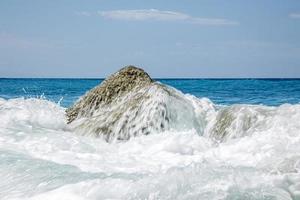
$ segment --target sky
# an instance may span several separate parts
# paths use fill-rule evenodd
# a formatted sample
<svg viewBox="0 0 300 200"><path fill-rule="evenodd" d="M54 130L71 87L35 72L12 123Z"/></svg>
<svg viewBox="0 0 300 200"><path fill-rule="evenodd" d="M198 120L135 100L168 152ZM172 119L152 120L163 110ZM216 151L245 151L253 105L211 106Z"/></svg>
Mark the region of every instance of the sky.
<svg viewBox="0 0 300 200"><path fill-rule="evenodd" d="M197 0L101 0L0 0L0 77L27 77L103 78L127 65L134 65L145 69L152 77L161 78L290 78L300 78L300 0L294 0Z"/></svg>

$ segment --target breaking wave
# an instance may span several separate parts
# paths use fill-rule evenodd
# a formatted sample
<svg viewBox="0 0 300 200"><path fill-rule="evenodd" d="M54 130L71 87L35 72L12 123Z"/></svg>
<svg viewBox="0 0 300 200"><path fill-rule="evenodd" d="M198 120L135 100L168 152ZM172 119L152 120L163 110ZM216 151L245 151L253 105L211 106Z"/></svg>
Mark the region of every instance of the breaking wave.
<svg viewBox="0 0 300 200"><path fill-rule="evenodd" d="M86 136L72 132L72 127L66 123L65 109L58 104L42 99L31 98L27 99L22 98L6 100L0 98L0 199L98 199L300 199L300 105L285 104L277 107L272 107L260 105L237 105L225 106L215 105L207 98L199 98L168 88L174 94L171 99L163 99L166 105L172 112L164 114L169 118L168 123L164 121L164 129L149 132L152 134L136 136L125 142L121 141L107 142L101 138ZM165 118L154 114L150 116L160 125ZM151 110L150 102L140 114L148 115ZM156 98L160 101L164 98L164 94L156 94ZM144 126L148 124L146 120L138 122ZM114 132L120 129L113 127Z"/></svg>

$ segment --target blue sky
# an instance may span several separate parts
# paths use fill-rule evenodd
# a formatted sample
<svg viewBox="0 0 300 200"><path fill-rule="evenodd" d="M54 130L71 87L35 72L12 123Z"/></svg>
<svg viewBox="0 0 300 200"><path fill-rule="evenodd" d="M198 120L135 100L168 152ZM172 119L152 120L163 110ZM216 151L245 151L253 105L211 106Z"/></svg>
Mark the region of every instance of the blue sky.
<svg viewBox="0 0 300 200"><path fill-rule="evenodd" d="M0 0L0 77L105 77L123 66L131 64L142 67L154 77L198 77L202 78L241 77L300 77L300 0L233 0L229 1L219 0L153 0L149 1L141 0L63 0L57 1L47 0Z"/></svg>

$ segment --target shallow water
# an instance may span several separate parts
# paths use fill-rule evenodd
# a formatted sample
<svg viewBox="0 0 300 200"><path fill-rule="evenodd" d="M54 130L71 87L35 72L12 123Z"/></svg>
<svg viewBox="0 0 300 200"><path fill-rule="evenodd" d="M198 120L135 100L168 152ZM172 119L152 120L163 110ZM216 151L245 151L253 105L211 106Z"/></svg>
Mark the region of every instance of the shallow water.
<svg viewBox="0 0 300 200"><path fill-rule="evenodd" d="M160 80L187 93L186 98L197 102L196 113L204 114L204 130L184 129L171 129L165 132L132 138L127 142L108 143L99 138L78 135L70 131L64 115L65 108L87 90L97 84L99 80L21 80L1 79L0 120L0 199L133 199L300 199L300 91L300 81L294 80L283 81L253 80L235 80L212 80L211 84L206 80ZM222 142L217 142L211 138L222 112L231 113L231 121L226 128L228 137ZM258 82L265 81L268 86L268 91L261 86L254 90Z"/></svg>

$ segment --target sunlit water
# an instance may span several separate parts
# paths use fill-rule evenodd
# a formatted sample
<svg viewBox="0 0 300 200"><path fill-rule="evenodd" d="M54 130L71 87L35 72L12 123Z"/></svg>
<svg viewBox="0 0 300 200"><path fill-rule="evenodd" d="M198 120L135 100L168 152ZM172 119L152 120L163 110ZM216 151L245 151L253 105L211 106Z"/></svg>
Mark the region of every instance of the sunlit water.
<svg viewBox="0 0 300 200"><path fill-rule="evenodd" d="M185 93L185 98L194 105L195 113L202 116L204 130L179 129L186 124L179 122L178 128L155 134L133 138L126 142L118 142L108 143L99 138L78 135L71 131L66 122L64 113L66 108L89 89L98 84L100 80L62 79L0 79L0 199L68 199L72 200L83 199L226 199L300 199L300 80L160 80L160 82L170 85ZM211 138L213 129L224 109L232 114L232 122L227 129L228 138L222 142L217 142Z"/></svg>

